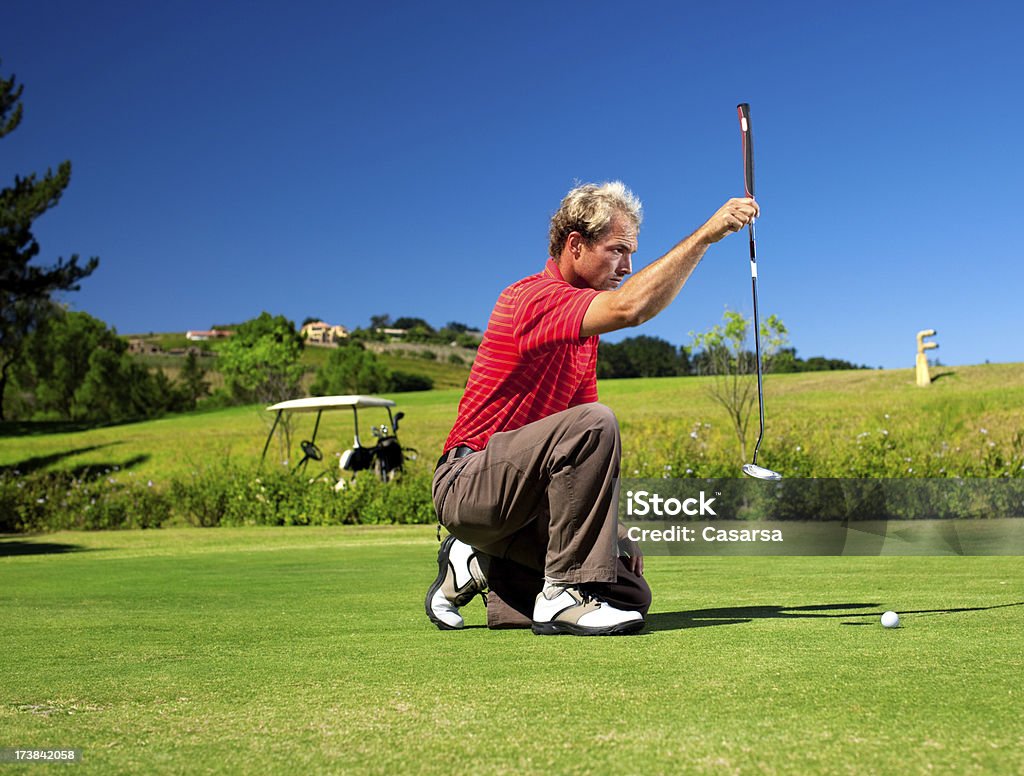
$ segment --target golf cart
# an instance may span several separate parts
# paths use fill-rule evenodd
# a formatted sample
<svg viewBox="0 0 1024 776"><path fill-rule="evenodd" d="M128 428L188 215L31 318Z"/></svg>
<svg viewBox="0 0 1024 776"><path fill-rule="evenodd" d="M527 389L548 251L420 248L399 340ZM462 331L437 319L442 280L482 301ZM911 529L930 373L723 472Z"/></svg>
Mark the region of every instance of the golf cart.
<svg viewBox="0 0 1024 776"><path fill-rule="evenodd" d="M285 413L316 413L316 419L310 438L299 443L303 456L296 465L295 472L304 471L310 461L318 462L323 460L323 453L316 443L322 416L326 412L351 410L354 424L354 446L340 453L338 478L335 488L341 491L346 485L344 472L349 472L354 478L359 472L372 470L376 477L386 482L392 480L403 467L405 454L397 438L399 423L404 416L403 411L392 415L392 408L397 405L394 401L380 397L357 395L322 396L284 401L268 407L266 411L277 412L264 447L261 462L265 459L273 437ZM364 446L360 439L358 411L372 408L386 409L389 423L371 427L376 441L372 446ZM324 474L334 474L328 468Z"/></svg>

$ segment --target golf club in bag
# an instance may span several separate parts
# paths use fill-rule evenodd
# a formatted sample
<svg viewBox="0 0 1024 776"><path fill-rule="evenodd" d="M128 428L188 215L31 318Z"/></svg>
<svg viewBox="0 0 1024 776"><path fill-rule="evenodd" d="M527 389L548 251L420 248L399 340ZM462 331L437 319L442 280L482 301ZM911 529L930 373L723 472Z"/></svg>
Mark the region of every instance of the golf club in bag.
<svg viewBox="0 0 1024 776"><path fill-rule="evenodd" d="M757 465L757 455L764 433L765 418L762 382L762 368L760 342L760 332L757 287L757 267L754 218L748 224L750 260L754 317L754 330L757 384L760 426L759 436L755 447L752 462L742 466L743 473L749 476L765 480L781 480L781 474ZM753 199L755 195L752 132L749 103L741 103L737 107L742 139L744 158L744 176L746 196Z"/></svg>

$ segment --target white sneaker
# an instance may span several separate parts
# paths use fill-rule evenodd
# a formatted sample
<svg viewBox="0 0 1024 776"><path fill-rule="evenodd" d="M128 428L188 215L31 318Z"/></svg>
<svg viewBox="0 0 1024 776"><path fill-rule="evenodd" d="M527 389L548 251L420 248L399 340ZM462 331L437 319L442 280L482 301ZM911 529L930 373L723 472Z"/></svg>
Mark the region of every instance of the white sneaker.
<svg viewBox="0 0 1024 776"><path fill-rule="evenodd" d="M481 569L476 551L470 546L449 535L442 543L438 552L438 575L426 594L425 607L427 616L440 630L462 629L465 623L458 609L467 604L478 594L483 594L487 587L487 581Z"/></svg>
<svg viewBox="0 0 1024 776"><path fill-rule="evenodd" d="M576 587L552 588L548 594L554 594L554 598L548 598L543 591L536 597L532 629L537 635L558 635L563 634L584 635L622 635L634 633L643 627L644 621L640 612L620 610Z"/></svg>

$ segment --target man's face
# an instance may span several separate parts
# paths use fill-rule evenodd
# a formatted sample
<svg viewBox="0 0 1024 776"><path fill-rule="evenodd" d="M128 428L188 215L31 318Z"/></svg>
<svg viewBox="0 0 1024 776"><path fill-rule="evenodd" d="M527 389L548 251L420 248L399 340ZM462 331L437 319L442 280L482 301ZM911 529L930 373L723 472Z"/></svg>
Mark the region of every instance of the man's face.
<svg viewBox="0 0 1024 776"><path fill-rule="evenodd" d="M628 217L617 215L613 219L606 234L589 246L583 239L579 240L579 254L574 263L577 277L589 287L599 290L615 290L632 270L631 258L638 248L636 227Z"/></svg>

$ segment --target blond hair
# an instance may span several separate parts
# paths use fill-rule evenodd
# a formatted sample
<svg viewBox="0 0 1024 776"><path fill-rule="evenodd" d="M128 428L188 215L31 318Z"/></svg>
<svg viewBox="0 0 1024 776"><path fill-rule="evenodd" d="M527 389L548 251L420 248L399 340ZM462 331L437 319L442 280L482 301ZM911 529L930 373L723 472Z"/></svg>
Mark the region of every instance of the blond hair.
<svg viewBox="0 0 1024 776"><path fill-rule="evenodd" d="M638 231L642 220L642 206L640 201L620 180L598 184L589 183L576 186L563 199L557 212L552 216L549 234L549 255L555 258L559 256L570 233L578 231L589 244L601 239L608 230L614 217L620 214L630 219Z"/></svg>

